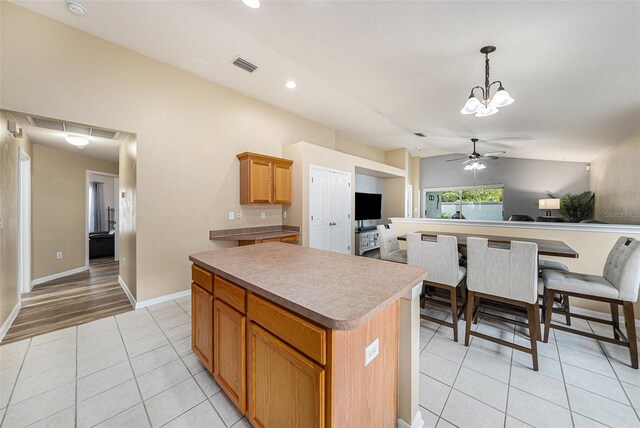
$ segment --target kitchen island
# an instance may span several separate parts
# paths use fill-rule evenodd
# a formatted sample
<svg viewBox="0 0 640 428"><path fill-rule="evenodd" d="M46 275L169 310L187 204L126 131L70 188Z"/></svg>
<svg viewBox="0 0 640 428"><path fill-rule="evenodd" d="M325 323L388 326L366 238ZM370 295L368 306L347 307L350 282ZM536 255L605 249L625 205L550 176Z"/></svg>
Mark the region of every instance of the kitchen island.
<svg viewBox="0 0 640 428"><path fill-rule="evenodd" d="M417 307L416 290L420 289L427 272L422 268L278 243L259 244L192 254L192 343L194 351L211 372L225 393L254 426L273 427L298 426L374 426L395 427L403 405L410 401L404 420L410 424L417 410L417 373L408 373L417 369ZM403 363L409 361L409 367L399 367L399 356Z"/></svg>

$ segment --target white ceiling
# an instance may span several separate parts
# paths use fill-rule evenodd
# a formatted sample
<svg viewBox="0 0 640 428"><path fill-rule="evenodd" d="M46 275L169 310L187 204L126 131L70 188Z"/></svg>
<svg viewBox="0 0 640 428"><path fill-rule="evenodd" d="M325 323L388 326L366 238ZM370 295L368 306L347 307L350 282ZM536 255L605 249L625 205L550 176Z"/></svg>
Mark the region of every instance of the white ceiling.
<svg viewBox="0 0 640 428"><path fill-rule="evenodd" d="M130 134L120 132L115 139L110 139L55 130L33 126L28 119L26 114L13 112L12 113L17 122L32 143L43 145L56 149L74 152L84 156L105 160L117 163L119 160L119 149L121 142ZM67 135L81 136L86 138L91 142L87 146L80 148L67 143L65 139Z"/></svg>
<svg viewBox="0 0 640 428"><path fill-rule="evenodd" d="M207 2L85 1L88 12L83 18L69 14L62 1L13 1L20 5L221 84L332 127L349 136L383 149L405 147L422 156L470 152L469 137L491 140L479 143L479 152L507 150L507 156L589 162L640 127L640 2L592 1L550 2L381 1L359 2L333 1L265 1L259 10L247 8L240 0ZM491 117L479 118L459 114L472 86L484 83L484 63L479 48L490 43L499 49L491 56L492 80L500 79L517 102ZM229 64L237 54L259 66L252 75ZM294 79L299 86L293 91L283 87L287 79ZM414 137L412 132L423 132L428 138Z"/></svg>

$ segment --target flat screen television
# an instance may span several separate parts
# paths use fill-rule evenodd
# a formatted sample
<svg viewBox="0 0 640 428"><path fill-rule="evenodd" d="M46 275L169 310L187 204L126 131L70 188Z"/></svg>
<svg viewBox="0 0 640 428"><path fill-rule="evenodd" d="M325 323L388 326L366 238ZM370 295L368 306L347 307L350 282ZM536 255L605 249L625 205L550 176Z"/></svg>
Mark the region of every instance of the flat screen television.
<svg viewBox="0 0 640 428"><path fill-rule="evenodd" d="M382 194L363 193L355 192L355 220L376 220L382 218L381 210Z"/></svg>

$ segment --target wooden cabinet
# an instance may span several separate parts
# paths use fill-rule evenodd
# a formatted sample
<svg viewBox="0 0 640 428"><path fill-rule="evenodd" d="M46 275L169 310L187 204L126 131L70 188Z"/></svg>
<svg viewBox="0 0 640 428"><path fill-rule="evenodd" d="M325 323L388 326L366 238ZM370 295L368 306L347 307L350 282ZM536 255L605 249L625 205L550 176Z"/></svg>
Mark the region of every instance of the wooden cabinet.
<svg viewBox="0 0 640 428"><path fill-rule="evenodd" d="M214 302L214 377L220 386L227 394L230 399L243 414L246 412L246 368L245 315L216 298Z"/></svg>
<svg viewBox="0 0 640 428"><path fill-rule="evenodd" d="M213 336L214 330L213 295L195 283L192 283L192 349L211 373L214 373L213 358L213 349L214 343Z"/></svg>
<svg viewBox="0 0 640 428"><path fill-rule="evenodd" d="M292 165L293 161L285 159L247 152L236 155L240 162L240 204L291 204L292 184Z"/></svg>
<svg viewBox="0 0 640 428"><path fill-rule="evenodd" d="M262 243L273 242L287 242L294 243L300 241L300 235L295 235L291 236L288 236L276 238L272 238L256 240L238 240L240 246L251 245Z"/></svg>
<svg viewBox="0 0 640 428"><path fill-rule="evenodd" d="M250 322L249 327L249 419L252 425L259 427L325 427L325 369L312 361L255 323Z"/></svg>

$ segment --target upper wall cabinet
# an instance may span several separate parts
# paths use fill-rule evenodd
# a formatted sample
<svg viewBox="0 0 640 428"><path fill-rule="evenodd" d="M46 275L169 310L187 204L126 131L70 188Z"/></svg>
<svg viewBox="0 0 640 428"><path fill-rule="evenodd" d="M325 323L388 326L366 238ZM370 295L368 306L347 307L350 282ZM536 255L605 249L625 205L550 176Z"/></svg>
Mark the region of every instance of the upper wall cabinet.
<svg viewBox="0 0 640 428"><path fill-rule="evenodd" d="M292 160L285 159L246 152L236 155L240 162L240 204L291 204L292 184Z"/></svg>

